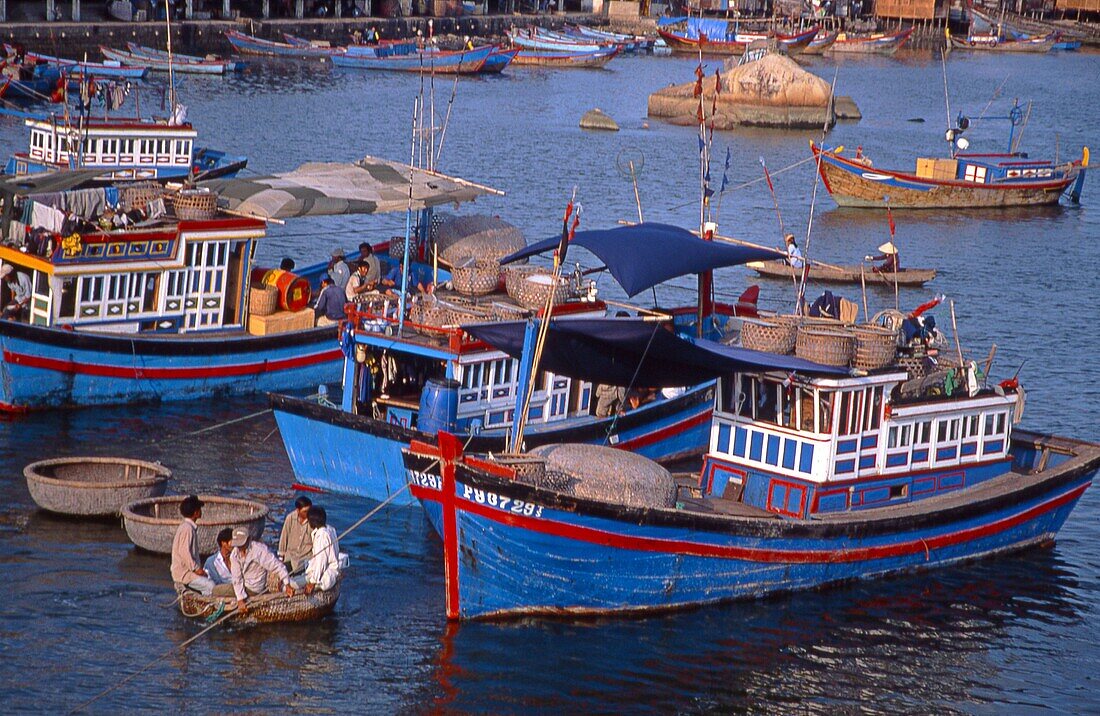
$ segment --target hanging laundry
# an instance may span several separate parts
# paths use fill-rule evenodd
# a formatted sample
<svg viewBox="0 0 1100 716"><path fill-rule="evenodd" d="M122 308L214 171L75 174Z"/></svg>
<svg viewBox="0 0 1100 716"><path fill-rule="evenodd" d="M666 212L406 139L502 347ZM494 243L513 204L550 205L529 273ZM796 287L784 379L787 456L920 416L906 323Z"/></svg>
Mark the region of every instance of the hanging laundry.
<svg viewBox="0 0 1100 716"><path fill-rule="evenodd" d="M31 214L31 219L28 223L35 228L44 228L52 232L57 233L62 231L65 218L65 214L59 210L44 204L40 204L36 202L28 202L33 204Z"/></svg>

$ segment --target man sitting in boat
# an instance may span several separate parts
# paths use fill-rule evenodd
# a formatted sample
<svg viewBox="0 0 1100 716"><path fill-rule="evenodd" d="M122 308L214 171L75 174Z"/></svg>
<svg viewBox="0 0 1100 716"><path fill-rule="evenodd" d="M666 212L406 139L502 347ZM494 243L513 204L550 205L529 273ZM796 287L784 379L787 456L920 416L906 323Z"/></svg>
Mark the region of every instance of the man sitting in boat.
<svg viewBox="0 0 1100 716"><path fill-rule="evenodd" d="M5 283L11 294L11 300L3 309L2 318L6 319L26 322L29 318L29 309L31 297L31 284L30 279L25 273L16 271L12 265L6 263L0 270L0 277Z"/></svg>
<svg viewBox="0 0 1100 716"><path fill-rule="evenodd" d="M372 246L367 242L361 242L359 245L359 253L358 263L368 263L368 281L373 282L379 281L381 277L381 264L378 258L374 254Z"/></svg>
<svg viewBox="0 0 1100 716"><path fill-rule="evenodd" d="M346 304L346 297L344 291L336 286L330 276L324 276L321 280L321 290L317 298L314 309L315 313L315 322L317 326L335 325L345 317L344 308Z"/></svg>
<svg viewBox="0 0 1100 716"><path fill-rule="evenodd" d="M431 293L433 287L431 270L423 264L413 264L409 270L408 287L415 287L416 292L423 293ZM397 296L395 289L403 284L404 261L402 258L387 274L380 283L386 290L387 295L396 298Z"/></svg>
<svg viewBox="0 0 1100 716"><path fill-rule="evenodd" d="M351 302L362 303L370 297L370 294L375 292L377 287L377 277L374 281L369 278L371 271L370 265L367 261L362 261L357 264L356 273L352 275L347 284L345 291L346 301Z"/></svg>
<svg viewBox="0 0 1100 716"><path fill-rule="evenodd" d="M871 261L879 261L884 262L873 268L874 273L896 273L901 270L898 249L893 243L889 241L878 247L880 254L873 256L867 255L864 260Z"/></svg>
<svg viewBox="0 0 1100 716"><path fill-rule="evenodd" d="M248 613L247 600L249 596L255 596L267 593L276 585L285 590L287 597L294 597L295 590L285 566L265 544L252 539L248 529L239 527L233 530L231 544L233 548L230 558L230 566L233 588L237 601L237 608L244 614Z"/></svg>
<svg viewBox="0 0 1100 716"><path fill-rule="evenodd" d="M788 233L784 238L786 246L787 258L789 265L796 269L801 269L804 265L804 261L802 253L795 240L794 235Z"/></svg>
<svg viewBox="0 0 1100 716"><path fill-rule="evenodd" d="M318 589L323 591L331 589L336 583L340 573L340 560L338 539L335 529L327 524L327 514L323 507L313 506L308 509L308 522L310 529L312 555L307 562L305 574L301 577L295 579L295 584L301 587L307 595Z"/></svg>
<svg viewBox="0 0 1100 716"><path fill-rule="evenodd" d="M231 543L232 537L232 528L224 528L218 534L216 538L218 550L205 561L203 568L208 577L214 581L215 585L212 591L212 596L219 597L230 597L234 595L231 572L229 566L229 560L232 549Z"/></svg>
<svg viewBox="0 0 1100 716"><path fill-rule="evenodd" d="M344 251L339 248L335 248L331 253L331 257L327 269L327 273L333 280L334 284L342 290L345 288L350 278L352 271L345 259Z"/></svg>
<svg viewBox="0 0 1100 716"><path fill-rule="evenodd" d="M203 502L196 496L191 494L180 503L179 511L183 519L176 531L172 546L171 575L174 582L185 586L205 596L211 596L215 583L200 565L200 557L197 533L197 520L201 519Z"/></svg>
<svg viewBox="0 0 1100 716"><path fill-rule="evenodd" d="M294 504L294 509L286 515L281 532L277 552L279 557L289 568L291 572L297 572L302 565L307 561L312 553L313 548L307 516L312 503L309 497L299 495Z"/></svg>

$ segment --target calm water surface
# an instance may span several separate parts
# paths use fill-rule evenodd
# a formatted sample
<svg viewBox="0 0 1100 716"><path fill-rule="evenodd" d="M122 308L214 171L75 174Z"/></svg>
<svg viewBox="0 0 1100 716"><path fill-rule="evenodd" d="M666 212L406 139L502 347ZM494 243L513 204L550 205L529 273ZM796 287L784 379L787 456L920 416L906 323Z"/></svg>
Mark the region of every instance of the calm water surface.
<svg viewBox="0 0 1100 716"><path fill-rule="evenodd" d="M913 577L646 619L569 622L543 620L450 626L444 623L441 547L417 508L386 509L343 541L354 560L334 616L319 623L281 628L217 630L94 704L90 710L253 711L709 712L718 711L978 713L1097 712L1098 608L1100 490L1086 494L1053 549ZM0 689L9 710L65 711L149 663L200 630L172 609L166 559L136 552L118 525L60 521L35 510L20 473L26 462L57 455L114 454L161 460L175 470L173 492L201 491L263 500L281 514L293 497L289 466L270 415L199 436L170 438L264 408L259 399L79 411L0 422L0 564L6 579L0 606ZM501 77L460 81L440 168L506 190L507 197L480 199L474 210L498 213L538 238L553 234L574 185L589 229L636 217L632 187L617 165L635 158L645 219L697 224L697 146L693 130L644 122L647 93L670 83L690 80L691 60L626 57L600 72L515 71ZM1090 175L1082 207L959 214L897 212L898 238L906 264L938 267L941 276L926 290L902 290L902 309L943 291L956 300L963 346L982 356L997 342L995 373L1004 378L1018 370L1029 392L1026 426L1100 441L1100 369L1096 355L1095 268L1100 262L1100 184ZM349 161L367 153L407 161L417 78L334 71L324 64L260 62L238 78L187 78L183 94L205 144L246 154L256 172L285 171L309 160ZM985 116L1005 115L1013 97L1035 101L1022 146L1038 157L1077 155L1084 143L1100 148L1100 55L1069 54L1044 57L952 57L948 62L953 110L979 116L1002 81L1005 86ZM914 154L943 155L945 112L939 60L917 54L839 64L838 91L856 98L865 119L835 128L828 141L863 149L880 166L911 166ZM810 163L780 171L807 157L812 132L743 131L721 134L715 141L715 183L727 146L732 150L730 186L758 179L762 156L773 173L785 225L804 236L814 178ZM402 232L404 216L306 220L273 229L260 258L321 259L333 245ZM809 253L828 261L856 261L888 237L881 214L838 209L820 189ZM771 196L761 181L725 195L719 218L724 233L772 244L780 236ZM983 120L969 134L974 150L1004 151L1007 123ZM366 500L324 496L333 523L342 529L372 508ZM598 105L624 127L618 134L585 133L576 128L580 114ZM719 275L720 294L735 297L752 279L738 268ZM20 125L0 120L0 141L6 153L27 145ZM793 293L785 283L765 282L762 303L790 307ZM664 305L690 300L687 282L658 293ZM452 81L436 83L436 112L444 116ZM871 291L872 311L893 305L891 292ZM810 69L831 81L835 64L819 61ZM617 294L610 279L600 279L607 296Z"/></svg>

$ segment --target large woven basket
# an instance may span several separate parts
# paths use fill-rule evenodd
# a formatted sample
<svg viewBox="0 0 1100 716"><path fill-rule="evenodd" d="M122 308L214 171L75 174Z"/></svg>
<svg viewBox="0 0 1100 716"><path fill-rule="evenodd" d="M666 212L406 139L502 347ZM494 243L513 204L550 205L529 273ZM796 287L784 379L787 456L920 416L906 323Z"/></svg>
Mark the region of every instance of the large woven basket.
<svg viewBox="0 0 1100 716"><path fill-rule="evenodd" d="M126 505L122 511L125 531L135 545L150 552L171 553L172 542L177 528L183 519L178 509L185 496L174 495L140 500ZM217 549L216 536L221 529L243 527L248 528L253 538L258 539L262 536L269 509L261 503L255 501L203 495L199 497L203 503L202 518L197 521L199 550L203 554L211 554Z"/></svg>
<svg viewBox="0 0 1100 716"><path fill-rule="evenodd" d="M438 335L446 333L446 327L454 326L464 322L477 321L478 317L451 302L443 300L431 295L420 295L419 300L410 305L410 319L414 325L414 329L425 335Z"/></svg>
<svg viewBox="0 0 1100 716"><path fill-rule="evenodd" d="M855 342L852 365L857 369L868 371L885 367L893 363L897 350L897 331L874 325L859 325L850 329L855 338Z"/></svg>
<svg viewBox="0 0 1100 716"><path fill-rule="evenodd" d="M852 359L855 341L854 336L846 330L833 328L823 328L799 326L797 333L795 352L796 356L802 358L825 365L841 367L848 366Z"/></svg>
<svg viewBox="0 0 1100 716"><path fill-rule="evenodd" d="M165 196L165 188L157 182L140 182L125 186L119 189L119 196L121 209L128 212L137 209L144 209L151 202Z"/></svg>
<svg viewBox="0 0 1100 716"><path fill-rule="evenodd" d="M493 461L512 468L518 481L538 486L545 480L547 461L544 457L522 453L498 453L493 455Z"/></svg>
<svg viewBox="0 0 1100 716"><path fill-rule="evenodd" d="M392 236L389 241L388 253L391 258L403 258L405 245L406 240L404 236ZM416 239L414 236L410 248L410 256L415 258L416 254L415 245L416 247Z"/></svg>
<svg viewBox="0 0 1100 716"><path fill-rule="evenodd" d="M183 189L171 197L176 217L181 220L207 220L215 217L217 206L217 196L208 189Z"/></svg>
<svg viewBox="0 0 1100 716"><path fill-rule="evenodd" d="M506 293L514 299L521 288L522 283L527 277L539 274L550 275L550 269L541 266L509 264L501 269L504 276L505 288Z"/></svg>
<svg viewBox="0 0 1100 716"><path fill-rule="evenodd" d="M499 284L500 272L500 265L498 261L493 259L479 259L477 260L470 260L459 266L455 266L451 271L451 279L454 290L460 294L468 296L477 296L486 295L495 291Z"/></svg>
<svg viewBox="0 0 1100 716"><path fill-rule="evenodd" d="M41 508L58 514L102 517L118 515L124 506L132 501L164 495L171 471L160 464L125 458L101 457L69 457L38 461L25 467L24 474L31 497Z"/></svg>
<svg viewBox="0 0 1100 716"><path fill-rule="evenodd" d="M553 276L545 273L540 273L524 277L512 298L524 307L534 311L544 308L549 297L552 299L552 305L556 306L566 301L569 296L570 288L568 280L560 277L555 285Z"/></svg>
<svg viewBox="0 0 1100 716"><path fill-rule="evenodd" d="M797 332L797 327L794 322L778 318L743 318L741 330L741 338L742 346L749 349L779 354L789 354L795 347Z"/></svg>
<svg viewBox="0 0 1100 716"><path fill-rule="evenodd" d="M278 306L278 291L275 286L265 285L259 286L251 286L249 294L249 304L250 314L256 316L267 316L275 313Z"/></svg>
<svg viewBox="0 0 1100 716"><path fill-rule="evenodd" d="M284 592L275 591L248 598L249 611L247 615L238 613L227 620L239 625L251 625L263 623L311 621L324 616L333 610L339 598L341 576L330 590L315 590L310 596L299 590L293 597L287 597ZM236 607L236 597L205 597L181 584L174 583L176 591L180 596L180 611L185 616L193 618L204 618L213 615L222 607L227 611Z"/></svg>

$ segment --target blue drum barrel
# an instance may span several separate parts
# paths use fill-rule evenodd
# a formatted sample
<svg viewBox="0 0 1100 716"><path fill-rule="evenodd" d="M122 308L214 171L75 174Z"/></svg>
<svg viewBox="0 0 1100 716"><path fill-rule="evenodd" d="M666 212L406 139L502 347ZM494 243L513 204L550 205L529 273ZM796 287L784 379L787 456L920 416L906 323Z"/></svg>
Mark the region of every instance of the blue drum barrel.
<svg viewBox="0 0 1100 716"><path fill-rule="evenodd" d="M422 390L418 419L418 429L433 436L439 431L455 432L457 425L457 415L459 382L448 379L429 379Z"/></svg>

